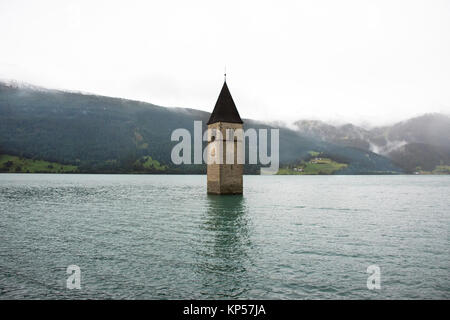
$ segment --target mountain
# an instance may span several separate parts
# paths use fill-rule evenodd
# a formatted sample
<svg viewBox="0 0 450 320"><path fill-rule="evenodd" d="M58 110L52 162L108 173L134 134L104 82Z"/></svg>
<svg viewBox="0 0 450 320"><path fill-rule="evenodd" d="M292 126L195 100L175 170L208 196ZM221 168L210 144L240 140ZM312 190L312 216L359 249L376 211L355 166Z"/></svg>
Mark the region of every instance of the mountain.
<svg viewBox="0 0 450 320"><path fill-rule="evenodd" d="M338 126L334 126L318 120L300 120L294 123L297 129L297 131L304 135L326 141L342 145L368 150L370 149L370 134L368 131L356 126L349 124Z"/></svg>
<svg viewBox="0 0 450 320"><path fill-rule="evenodd" d="M369 150L378 154L386 156L392 160L399 166L408 172L412 172L417 170L432 171L439 165L450 165L450 117L446 115L433 113L435 114L427 114L394 124L395 125L379 127L371 129L366 129L350 124L335 126L319 121L302 120L295 122L296 129L300 133L315 138L344 146L349 146L365 150Z"/></svg>
<svg viewBox="0 0 450 320"><path fill-rule="evenodd" d="M174 165L171 161L171 149L179 142L171 141L171 133L178 128L187 128L193 136L193 120L202 120L204 131L210 114L199 110L180 108L167 108L143 102L95 95L46 89L5 83L0 83L0 154L50 162L49 166L55 167L57 163L76 166L79 172L100 172L205 173L205 165ZM285 164L294 163L310 157L311 152L321 153L348 165L338 173L353 174L383 172L400 172L402 171L387 158L370 151L328 142L282 127L280 131L280 163ZM270 125L244 118L244 128L272 128ZM247 173L259 173L259 166L247 165L245 169Z"/></svg>
<svg viewBox="0 0 450 320"><path fill-rule="evenodd" d="M436 169L436 167L444 165L449 166L450 164L450 148L448 147L434 145L421 143L408 143L389 152L389 157L396 163L400 164L407 172L419 171L421 170L430 172Z"/></svg>

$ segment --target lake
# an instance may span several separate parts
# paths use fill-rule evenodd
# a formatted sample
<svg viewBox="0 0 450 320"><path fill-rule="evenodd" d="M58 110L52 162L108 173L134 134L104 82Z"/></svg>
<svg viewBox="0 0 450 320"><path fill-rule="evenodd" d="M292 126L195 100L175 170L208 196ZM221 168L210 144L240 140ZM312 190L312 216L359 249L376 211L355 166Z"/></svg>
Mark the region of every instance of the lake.
<svg viewBox="0 0 450 320"><path fill-rule="evenodd" d="M214 196L206 194L206 175L118 175L0 174L0 299L306 299L450 299L450 176L244 176L244 196ZM78 265L81 271L81 289L66 289L68 265ZM380 268L381 289L369 290L367 286L367 268L373 264Z"/></svg>

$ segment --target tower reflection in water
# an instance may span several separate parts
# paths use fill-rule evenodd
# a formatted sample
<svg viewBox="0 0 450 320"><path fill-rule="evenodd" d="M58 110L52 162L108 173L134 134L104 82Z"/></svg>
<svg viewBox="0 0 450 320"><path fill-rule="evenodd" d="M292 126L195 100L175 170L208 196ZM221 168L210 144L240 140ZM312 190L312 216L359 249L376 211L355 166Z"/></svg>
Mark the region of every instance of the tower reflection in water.
<svg viewBox="0 0 450 320"><path fill-rule="evenodd" d="M250 224L244 196L240 195L207 195L207 209L200 228L203 237L197 251L197 270L199 278L203 283L204 290L212 296L217 298L224 297L238 297L244 295L250 289L251 281L251 274L249 271L252 264L249 253L251 249L250 230Z"/></svg>

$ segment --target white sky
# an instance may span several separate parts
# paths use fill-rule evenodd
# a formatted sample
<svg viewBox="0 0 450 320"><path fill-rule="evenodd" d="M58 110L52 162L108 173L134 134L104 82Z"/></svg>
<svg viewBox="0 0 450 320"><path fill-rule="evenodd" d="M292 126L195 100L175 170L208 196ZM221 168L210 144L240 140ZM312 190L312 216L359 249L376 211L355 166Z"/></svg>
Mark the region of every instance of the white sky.
<svg viewBox="0 0 450 320"><path fill-rule="evenodd" d="M450 0L327 1L323 0L297 1L222 1L167 1L46 1L0 0L0 79L13 79L47 87L88 92L145 101L165 106L189 107L211 112L223 81L224 65L227 69L229 87L242 117L263 120L278 120L317 119L377 124L399 120L427 112L450 112Z"/></svg>

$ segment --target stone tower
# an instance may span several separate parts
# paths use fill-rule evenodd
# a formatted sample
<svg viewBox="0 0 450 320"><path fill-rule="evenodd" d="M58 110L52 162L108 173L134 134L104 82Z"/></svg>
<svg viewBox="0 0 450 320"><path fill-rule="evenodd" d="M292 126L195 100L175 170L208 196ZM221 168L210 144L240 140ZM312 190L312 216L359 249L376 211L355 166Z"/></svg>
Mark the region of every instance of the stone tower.
<svg viewBox="0 0 450 320"><path fill-rule="evenodd" d="M208 163L207 168L207 192L211 194L243 194L243 163L239 164L237 160L238 150L243 147L242 137L227 137L227 129L243 129L243 122L240 117L225 80L214 109L207 124L208 126L208 157L222 158L221 163ZM227 147L226 138L234 140L227 144L232 146L234 150L234 161L227 163L226 159ZM215 129L221 132L222 140L221 145L213 133Z"/></svg>

